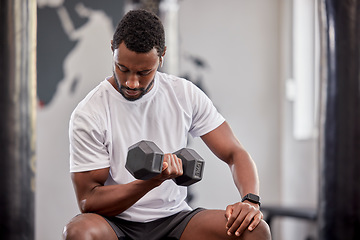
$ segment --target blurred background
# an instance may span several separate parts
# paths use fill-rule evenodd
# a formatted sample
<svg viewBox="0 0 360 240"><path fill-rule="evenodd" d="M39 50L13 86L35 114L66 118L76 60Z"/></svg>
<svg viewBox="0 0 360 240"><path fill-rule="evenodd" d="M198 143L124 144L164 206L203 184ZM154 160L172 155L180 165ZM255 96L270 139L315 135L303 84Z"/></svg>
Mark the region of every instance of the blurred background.
<svg viewBox="0 0 360 240"><path fill-rule="evenodd" d="M1 69L0 80L1 143L0 180L3 184L0 200L0 239L34 239L38 240L61 239L62 229L70 219L79 213L69 171L69 151L68 126L71 112L87 93L112 73L112 55L110 43L116 24L128 10L144 7L158 14L165 25L167 51L161 71L187 78L201 88L212 100L219 111L230 124L237 137L254 159L259 173L261 202L265 220L269 223L274 240L305 240L360 239L360 123L360 6L360 0L182 0L62 0L12 1L0 0L1 33L0 64ZM206 161L203 180L188 189L190 206L221 209L241 199L227 166L216 158L199 139L189 139L189 147L194 148Z"/></svg>
<svg viewBox="0 0 360 240"><path fill-rule="evenodd" d="M80 100L94 87L107 76L111 75L111 54L110 43L115 26L125 12L130 9L144 6L159 13L165 25L167 50L164 67L160 70L188 78L202 88L231 125L236 135L255 160L259 171L261 195L263 206L287 206L291 207L316 208L318 187L317 135L314 112L314 88L316 84L314 72L315 46L315 5L313 1L305 0L298 1L302 5L299 18L309 26L298 29L310 45L301 50L308 53L306 57L310 64L306 70L311 79L305 97L311 100L305 102L305 113L299 117L294 111L296 90L294 86L294 29L293 0L229 0L223 1L209 0L129 1L107 0L100 1L64 0L38 0L38 38L37 89L38 93L37 146L36 235L37 240L60 238L63 226L79 212L69 174L68 125L70 114ZM239 201L240 197L234 185L227 165L218 160L199 139L190 139L189 143L206 161L203 180L190 188L192 206L225 209L227 205ZM290 218L281 220L273 219L274 239L305 239L313 233L313 222Z"/></svg>

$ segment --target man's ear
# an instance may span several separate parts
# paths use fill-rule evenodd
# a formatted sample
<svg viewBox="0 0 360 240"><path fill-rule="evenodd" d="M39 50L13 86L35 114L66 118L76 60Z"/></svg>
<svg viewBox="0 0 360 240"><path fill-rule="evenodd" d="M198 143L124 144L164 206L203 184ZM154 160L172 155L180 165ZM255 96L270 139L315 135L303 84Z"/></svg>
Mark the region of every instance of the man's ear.
<svg viewBox="0 0 360 240"><path fill-rule="evenodd" d="M167 49L165 45L164 50L162 56L163 58L165 56L166 50Z"/></svg>
<svg viewBox="0 0 360 240"><path fill-rule="evenodd" d="M166 47L165 45L164 50L160 58L160 67L163 67L165 52L166 54Z"/></svg>
<svg viewBox="0 0 360 240"><path fill-rule="evenodd" d="M114 51L113 44L113 40L111 40L111 49L113 53Z"/></svg>

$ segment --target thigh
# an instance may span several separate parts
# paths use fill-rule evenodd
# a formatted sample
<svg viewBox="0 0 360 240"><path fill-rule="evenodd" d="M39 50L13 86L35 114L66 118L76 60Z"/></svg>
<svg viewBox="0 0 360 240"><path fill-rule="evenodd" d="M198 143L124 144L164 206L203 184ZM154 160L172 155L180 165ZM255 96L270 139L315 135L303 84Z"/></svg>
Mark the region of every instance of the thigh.
<svg viewBox="0 0 360 240"><path fill-rule="evenodd" d="M181 237L181 240L189 240L193 239L202 240L233 239L241 240L260 239L265 239L263 240L271 239L270 232L268 225L263 221L251 232L247 230L239 237L227 235L227 231L226 226L227 221L224 210L205 210L195 215L190 221L184 231Z"/></svg>
<svg viewBox="0 0 360 240"><path fill-rule="evenodd" d="M68 223L64 229L63 236L64 239L99 239L116 240L118 239L113 229L105 219L101 216L97 214L85 213L86 214L81 214L75 217Z"/></svg>

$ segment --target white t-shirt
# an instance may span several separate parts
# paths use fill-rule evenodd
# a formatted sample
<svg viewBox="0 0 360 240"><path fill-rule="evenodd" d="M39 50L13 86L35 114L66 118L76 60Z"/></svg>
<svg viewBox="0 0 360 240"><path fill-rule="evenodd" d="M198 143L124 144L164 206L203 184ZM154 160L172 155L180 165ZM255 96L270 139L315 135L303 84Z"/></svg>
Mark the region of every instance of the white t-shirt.
<svg viewBox="0 0 360 240"><path fill-rule="evenodd" d="M128 101L108 82L108 78L103 81L95 88L80 102L71 115L69 131L70 145L70 172L77 172L87 171L110 167L110 172L105 185L118 184L125 184L136 180L125 168L128 147L142 140L154 141L164 153L172 153L186 146L189 132L193 137L199 137L213 130L223 123L224 119L218 112L207 96L190 81L163 73L157 72L156 74L153 88L141 98L135 101ZM146 222L171 215L190 208L185 201L188 188L176 185L172 180L167 180L158 187L150 191L130 208L117 216L123 219L138 222Z"/></svg>

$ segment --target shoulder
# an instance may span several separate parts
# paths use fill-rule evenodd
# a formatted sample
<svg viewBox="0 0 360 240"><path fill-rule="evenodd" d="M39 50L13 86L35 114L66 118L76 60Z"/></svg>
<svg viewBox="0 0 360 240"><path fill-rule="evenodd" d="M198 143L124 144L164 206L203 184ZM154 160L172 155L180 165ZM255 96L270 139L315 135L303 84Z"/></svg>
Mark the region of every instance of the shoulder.
<svg viewBox="0 0 360 240"><path fill-rule="evenodd" d="M109 94L107 92L109 87L109 83L107 83L107 80L104 80L86 95L83 100L79 102L79 103L72 112L70 120L73 121L80 117L83 118L95 119L99 116L103 115L106 108L105 105L108 101L107 99Z"/></svg>
<svg viewBox="0 0 360 240"><path fill-rule="evenodd" d="M184 78L169 74L160 72L158 72L158 76L159 82L162 88L167 87L172 88L174 91L188 93L192 93L195 91L201 90L195 85L195 84L188 80Z"/></svg>

